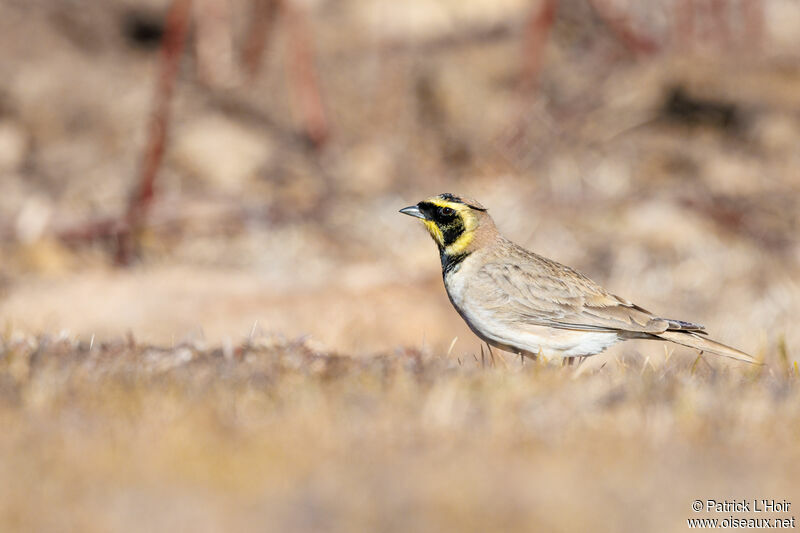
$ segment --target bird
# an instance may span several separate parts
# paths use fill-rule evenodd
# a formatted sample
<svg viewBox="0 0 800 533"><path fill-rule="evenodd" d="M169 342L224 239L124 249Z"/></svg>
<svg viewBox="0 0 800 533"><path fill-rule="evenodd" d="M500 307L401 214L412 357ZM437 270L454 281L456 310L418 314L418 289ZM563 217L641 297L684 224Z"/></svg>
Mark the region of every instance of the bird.
<svg viewBox="0 0 800 533"><path fill-rule="evenodd" d="M522 356L559 361L566 364L600 353L618 342L633 339L660 340L750 363L758 362L747 353L708 338L704 326L685 321L659 317L628 300L611 293L578 271L523 248L501 235L486 207L473 199L444 192L402 209L400 213L419 218L438 247L445 289L451 303L472 331L488 345Z"/></svg>

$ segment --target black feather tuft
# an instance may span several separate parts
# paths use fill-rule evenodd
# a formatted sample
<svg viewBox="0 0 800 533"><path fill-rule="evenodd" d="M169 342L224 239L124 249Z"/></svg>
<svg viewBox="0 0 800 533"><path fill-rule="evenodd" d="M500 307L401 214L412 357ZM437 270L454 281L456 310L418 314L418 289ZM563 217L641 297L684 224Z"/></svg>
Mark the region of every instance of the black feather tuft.
<svg viewBox="0 0 800 533"><path fill-rule="evenodd" d="M705 327L701 325L684 321L672 319L661 319L666 321L670 324L668 329L672 330L689 331L705 334Z"/></svg>

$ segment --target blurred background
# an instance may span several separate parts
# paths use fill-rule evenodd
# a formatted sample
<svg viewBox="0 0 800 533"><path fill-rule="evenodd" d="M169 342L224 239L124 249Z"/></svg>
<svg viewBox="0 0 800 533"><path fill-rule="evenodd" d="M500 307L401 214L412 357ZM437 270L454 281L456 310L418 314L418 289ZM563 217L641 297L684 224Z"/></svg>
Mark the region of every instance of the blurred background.
<svg viewBox="0 0 800 533"><path fill-rule="evenodd" d="M0 0L0 480L0 532L439 531L686 531L688 518L761 518L767 515L692 512L694 499L786 499L794 505L777 517L794 520L800 501L800 327L800 3L795 0L82 0ZM764 367L739 364L656 343L624 343L575 370L486 356L446 299L436 247L419 224L397 210L441 191L473 196L486 205L507 238L580 270L614 292L662 315L702 323L715 338L764 358Z"/></svg>
<svg viewBox="0 0 800 533"><path fill-rule="evenodd" d="M793 358L800 352L800 240L800 4L791 0L410 0L403 2L376 0L106 0L3 0L0 9L0 322L7 331L30 333L67 331L80 337L119 338L129 333L143 341L167 345L188 338L217 344L259 333L290 339L308 337L326 349L349 354L381 353L402 345L463 354L477 353L478 343L451 308L443 290L436 248L419 225L396 211L434 193L451 192L475 197L488 206L503 233L523 246L577 268L615 292L659 314L704 323L715 338L760 355L785 345ZM613 351L663 352L657 344L630 344Z"/></svg>

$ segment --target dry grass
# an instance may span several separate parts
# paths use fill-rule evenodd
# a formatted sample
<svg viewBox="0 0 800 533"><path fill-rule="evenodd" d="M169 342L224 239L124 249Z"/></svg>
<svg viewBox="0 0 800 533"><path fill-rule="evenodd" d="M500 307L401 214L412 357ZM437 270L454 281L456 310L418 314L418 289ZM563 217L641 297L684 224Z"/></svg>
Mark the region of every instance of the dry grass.
<svg viewBox="0 0 800 533"><path fill-rule="evenodd" d="M286 35L279 27L255 81L221 94L203 84L190 53L182 63L169 139L152 214L135 267L113 269L111 242L72 246L57 237L67 229L123 212L141 161L158 54L122 32L135 13L157 20L170 0L42 1L0 3L0 329L0 532L246 531L685 531L694 498L784 498L800 506L800 403L796 362L800 351L800 114L800 6L787 0L767 1L764 47L684 48L679 43L650 58L628 53L582 0L561 0L534 91L519 90L524 76L523 22L535 2L322 0L309 3L320 82L333 136L321 152L297 141L298 125L286 79ZM504 360L482 367L478 343L445 297L436 249L419 226L396 210L426 196L447 191L475 197L489 207L504 235L526 247L578 269L619 295L661 315L703 323L713 338L767 359L760 369L709 357L707 363L681 347L667 361L660 344L621 343L576 371ZM670 0L636 23L662 20ZM40 335L64 330L72 332L61 340ZM231 342L253 330L250 345ZM470 39L491 29L501 24L489 39ZM131 330L138 341L115 341ZM187 335L208 344L181 344Z"/></svg>
<svg viewBox="0 0 800 533"><path fill-rule="evenodd" d="M0 531L502 531L541 529L553 531L684 531L693 499L774 498L798 501L800 398L797 369L783 367L780 358L761 368L712 360L694 365L691 358L618 361L584 372L510 360L483 368L477 358L467 360L410 351L356 358L317 352L302 341L287 344L259 338L245 345L209 350L187 345L166 349L127 343L91 346L68 339L5 339L0 348L0 477Z"/></svg>

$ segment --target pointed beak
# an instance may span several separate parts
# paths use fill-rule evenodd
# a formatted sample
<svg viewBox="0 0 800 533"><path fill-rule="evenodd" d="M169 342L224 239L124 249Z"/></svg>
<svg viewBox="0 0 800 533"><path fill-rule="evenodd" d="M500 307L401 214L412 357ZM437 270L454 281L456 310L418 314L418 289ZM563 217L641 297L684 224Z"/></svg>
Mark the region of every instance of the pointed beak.
<svg viewBox="0 0 800 533"><path fill-rule="evenodd" d="M417 205L406 207L398 211L407 215L425 220L427 218L420 210L418 206Z"/></svg>

